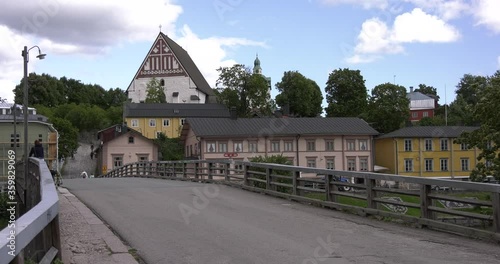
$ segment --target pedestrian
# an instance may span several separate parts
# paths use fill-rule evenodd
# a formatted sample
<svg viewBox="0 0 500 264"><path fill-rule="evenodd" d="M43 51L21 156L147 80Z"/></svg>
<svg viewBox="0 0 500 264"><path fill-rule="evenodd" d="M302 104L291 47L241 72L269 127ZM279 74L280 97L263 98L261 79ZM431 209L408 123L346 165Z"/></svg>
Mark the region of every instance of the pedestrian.
<svg viewBox="0 0 500 264"><path fill-rule="evenodd" d="M87 178L88 176L89 175L85 172L87 171L84 171L79 175L83 178Z"/></svg>
<svg viewBox="0 0 500 264"><path fill-rule="evenodd" d="M91 159L92 161L94 154L94 152L92 150L90 154Z"/></svg>
<svg viewBox="0 0 500 264"><path fill-rule="evenodd" d="M31 149L29 155L29 157L31 157L33 156L37 158L42 159L44 158L44 152L43 147L39 140L35 140L34 145Z"/></svg>
<svg viewBox="0 0 500 264"><path fill-rule="evenodd" d="M92 144L91 144L91 151L92 153L94 149L94 145Z"/></svg>

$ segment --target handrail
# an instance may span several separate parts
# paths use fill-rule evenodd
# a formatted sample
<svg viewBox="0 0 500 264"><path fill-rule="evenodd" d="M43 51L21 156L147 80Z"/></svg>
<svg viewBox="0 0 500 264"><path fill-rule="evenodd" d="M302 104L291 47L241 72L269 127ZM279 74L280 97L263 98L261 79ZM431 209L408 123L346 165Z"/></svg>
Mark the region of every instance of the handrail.
<svg viewBox="0 0 500 264"><path fill-rule="evenodd" d="M143 177L210 182L217 182L292 200L310 202L337 209L353 211L361 215L372 215L399 219L417 224L422 227L430 227L462 234L468 236L490 239L500 242L500 185L453 180L437 179L366 172L342 171L285 165L227 160L186 160L182 161L153 161L130 163L98 177ZM458 197L449 193L430 190L435 186L448 187L487 194L481 200L468 197ZM397 211L390 211L381 206L404 207L414 210L411 215L402 214ZM406 189L396 189L384 185L383 182L396 182L409 187ZM466 204L471 207L469 211L446 206L450 203ZM347 204L341 199L354 199L362 202L365 206ZM403 201L387 200L388 195L403 197L413 197ZM323 175L324 179L302 177L302 174ZM337 181L342 178L354 179L348 182ZM351 189L355 192L346 192L345 189ZM320 185L324 187L313 187Z"/></svg>
<svg viewBox="0 0 500 264"><path fill-rule="evenodd" d="M59 200L57 191L51 174L44 160L34 158L30 158L30 162L35 164L39 171L40 196L41 200L32 208L15 221L15 227L9 226L0 231L0 263L8 263L23 253L21 253L45 228L50 227L52 232L51 245L50 246L55 247L58 251L58 257L61 257L60 250L61 250L60 241L58 216L59 214Z"/></svg>

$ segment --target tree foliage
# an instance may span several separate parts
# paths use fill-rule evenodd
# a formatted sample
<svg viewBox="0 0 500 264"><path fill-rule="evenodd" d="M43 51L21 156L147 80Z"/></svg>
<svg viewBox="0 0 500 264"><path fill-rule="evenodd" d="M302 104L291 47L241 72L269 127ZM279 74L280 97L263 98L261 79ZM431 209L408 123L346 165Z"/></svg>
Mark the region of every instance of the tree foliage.
<svg viewBox="0 0 500 264"><path fill-rule="evenodd" d="M426 95L430 96L434 96L438 101L440 97L439 96L437 93L437 89L436 88L432 86L428 86L424 84L419 84L418 88L414 90L416 91L414 92L419 92Z"/></svg>
<svg viewBox="0 0 500 264"><path fill-rule="evenodd" d="M219 77L217 81L217 88L215 91L218 102L229 108L235 107L238 117L250 117L255 114L266 116L271 115L273 110L273 103L270 97L268 82L261 74L252 74L251 70L240 64L237 64L231 67L222 67L216 70L219 72Z"/></svg>
<svg viewBox="0 0 500 264"><path fill-rule="evenodd" d="M312 80L306 77L297 71L288 71L284 73L281 82L276 83L276 87L280 93L276 97L276 104L281 107L289 106L290 115L291 114L298 117L315 117L320 115L323 111L322 105L323 97L320 87Z"/></svg>
<svg viewBox="0 0 500 264"><path fill-rule="evenodd" d="M325 109L327 117L357 117L366 111L368 94L365 84L365 81L359 70L352 70L345 68L341 69L335 70L330 74L325 88L326 98L328 105Z"/></svg>
<svg viewBox="0 0 500 264"><path fill-rule="evenodd" d="M147 95L145 101L145 103L166 103L166 97L163 86L160 83L160 81L153 77L147 84L146 87Z"/></svg>
<svg viewBox="0 0 500 264"><path fill-rule="evenodd" d="M53 125L59 134L59 148L58 146L59 153L59 157L69 157L77 150L78 146L78 129L73 126L68 120L62 118L54 117L49 120Z"/></svg>
<svg viewBox="0 0 500 264"><path fill-rule="evenodd" d="M163 133L159 133L157 138L153 141L158 144L159 148L159 152L161 155L161 160L167 161L171 161L180 160L184 159L184 149L182 144L179 138L169 138Z"/></svg>
<svg viewBox="0 0 500 264"><path fill-rule="evenodd" d="M375 129L382 133L388 133L396 130L404 126L405 122L409 119L410 111L409 106L410 102L407 97L406 88L402 86L387 83L378 85L372 90L370 99L369 100L367 116L370 123Z"/></svg>
<svg viewBox="0 0 500 264"><path fill-rule="evenodd" d="M456 142L466 144L471 148L477 147L481 152L478 156L478 163L476 167L471 173L470 178L475 181L480 181L485 180L487 176L494 176L496 180L500 180L500 120L498 117L498 109L497 105L500 100L500 71L497 71L492 77L485 78L486 83L479 88L472 97L476 99L468 101L472 103L477 102L474 108L473 113L474 118L480 121L481 125L478 129L472 132L463 134Z"/></svg>

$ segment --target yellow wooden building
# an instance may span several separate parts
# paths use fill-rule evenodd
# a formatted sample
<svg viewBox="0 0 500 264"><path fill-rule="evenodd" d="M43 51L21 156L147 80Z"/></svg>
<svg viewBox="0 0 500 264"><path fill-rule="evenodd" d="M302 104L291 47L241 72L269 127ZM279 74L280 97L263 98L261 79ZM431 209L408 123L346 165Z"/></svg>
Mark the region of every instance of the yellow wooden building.
<svg viewBox="0 0 500 264"><path fill-rule="evenodd" d="M455 178L468 178L471 171L475 168L480 150L474 148L470 149L464 144L455 144L454 140L460 136L463 132L469 132L477 129L477 127L435 126L417 126L415 127L407 127L378 137L375 141L375 164L388 168L390 173L401 175L428 177Z"/></svg>
<svg viewBox="0 0 500 264"><path fill-rule="evenodd" d="M146 103L126 103L124 107L124 121L128 127L139 132L144 136L150 139L156 139L159 133L163 133L170 138L175 138L180 136L185 118L192 117L229 118L230 113L224 105L208 103L199 104L181 103L154 103L150 104Z"/></svg>

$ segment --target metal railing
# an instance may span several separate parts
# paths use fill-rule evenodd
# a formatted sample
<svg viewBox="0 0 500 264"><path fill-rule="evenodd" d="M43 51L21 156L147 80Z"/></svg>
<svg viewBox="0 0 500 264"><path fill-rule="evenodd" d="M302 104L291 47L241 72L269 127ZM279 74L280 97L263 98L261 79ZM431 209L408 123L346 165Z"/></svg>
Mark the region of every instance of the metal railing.
<svg viewBox="0 0 500 264"><path fill-rule="evenodd" d="M128 164L99 177L141 177L204 182L218 182L245 189L293 200L351 212L361 215L387 219L396 219L419 226L448 231L466 236L486 239L500 242L500 185L452 180L426 178L364 172L342 171L272 164L225 160L190 160L186 161L143 162Z"/></svg>
<svg viewBox="0 0 500 264"><path fill-rule="evenodd" d="M21 162L16 164L15 178L15 201L9 197L8 207L15 209L16 214L10 216L9 222L7 227L0 231L0 263L23 263L26 261L30 261L38 263L51 263L56 257L61 259L61 251L59 221L59 200L57 191L51 174L44 160L30 157L29 161L27 178L24 177L24 164ZM9 196L13 194L9 192Z"/></svg>

